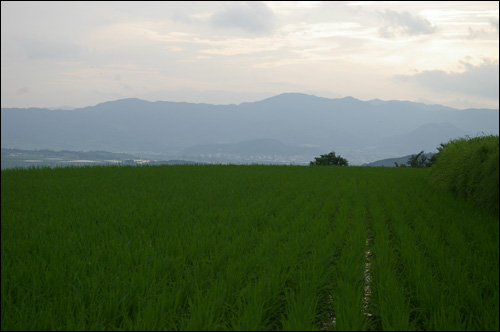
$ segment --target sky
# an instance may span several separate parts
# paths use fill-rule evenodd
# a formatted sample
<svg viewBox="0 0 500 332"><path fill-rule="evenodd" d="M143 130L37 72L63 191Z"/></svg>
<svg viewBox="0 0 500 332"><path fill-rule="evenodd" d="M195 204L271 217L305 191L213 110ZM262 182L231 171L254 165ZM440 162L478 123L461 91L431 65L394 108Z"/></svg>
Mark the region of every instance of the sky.
<svg viewBox="0 0 500 332"><path fill-rule="evenodd" d="M1 107L83 107L124 98L218 104L236 104L261 100L284 92L296 92L331 98L353 97L362 100L404 100L462 108L476 107L499 108L499 1L283 1L245 2L235 1L87 2L1 1Z"/></svg>

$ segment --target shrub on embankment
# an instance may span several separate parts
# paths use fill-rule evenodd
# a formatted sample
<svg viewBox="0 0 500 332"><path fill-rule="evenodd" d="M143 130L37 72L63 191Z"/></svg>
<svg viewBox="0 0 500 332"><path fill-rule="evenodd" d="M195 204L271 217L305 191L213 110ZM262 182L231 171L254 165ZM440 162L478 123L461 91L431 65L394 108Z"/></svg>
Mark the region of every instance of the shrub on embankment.
<svg viewBox="0 0 500 332"><path fill-rule="evenodd" d="M436 158L436 162L431 169L431 182L440 187L448 190L475 203L480 207L498 215L499 211L499 135L486 135L488 136L468 137L452 140L445 144L442 143Z"/></svg>

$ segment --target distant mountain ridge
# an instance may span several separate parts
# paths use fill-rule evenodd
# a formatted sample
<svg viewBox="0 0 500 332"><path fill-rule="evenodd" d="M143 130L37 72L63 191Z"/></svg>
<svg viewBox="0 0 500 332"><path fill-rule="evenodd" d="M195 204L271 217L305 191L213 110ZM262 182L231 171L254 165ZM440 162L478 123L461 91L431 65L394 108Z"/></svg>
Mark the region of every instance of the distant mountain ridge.
<svg viewBox="0 0 500 332"><path fill-rule="evenodd" d="M379 160L369 163L364 164L361 166L366 166L385 167L396 167L396 163L398 166L403 165L408 166L407 163L412 156L417 154L419 153L415 153L415 154L394 158L386 158L388 159ZM425 153L426 157L428 161L434 153Z"/></svg>
<svg viewBox="0 0 500 332"><path fill-rule="evenodd" d="M220 159L228 158L237 152L241 156L255 155L256 160L279 155L280 162L285 162L287 157L305 164L320 153L335 152L347 158L351 164L361 164L375 160L413 154L425 150L429 152L443 142L465 135L475 136L482 133L498 135L499 111L491 109L474 109L460 110L438 105L429 105L404 101L383 101L379 100L361 101L351 97L332 99L297 93L286 93L255 102L225 105L199 104L163 101L151 102L134 98L112 101L73 110L54 110L35 108L1 108L1 140L3 148L71 150L99 150L137 154L162 154L172 159L185 155L200 161L202 155L213 155L213 149L218 145ZM259 151L246 151L255 148L258 140L269 140L268 144L260 145Z"/></svg>

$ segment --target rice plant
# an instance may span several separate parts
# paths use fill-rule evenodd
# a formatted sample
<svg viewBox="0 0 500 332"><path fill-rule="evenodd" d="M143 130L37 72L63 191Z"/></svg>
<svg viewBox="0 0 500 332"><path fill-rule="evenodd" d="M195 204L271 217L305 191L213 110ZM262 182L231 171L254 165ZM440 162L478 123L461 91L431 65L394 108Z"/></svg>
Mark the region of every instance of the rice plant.
<svg viewBox="0 0 500 332"><path fill-rule="evenodd" d="M1 330L425 330L456 329L498 330L498 224L491 215L462 199L436 189L426 181L430 171L423 169L343 167L193 165L181 166L39 168L2 170L1 193Z"/></svg>

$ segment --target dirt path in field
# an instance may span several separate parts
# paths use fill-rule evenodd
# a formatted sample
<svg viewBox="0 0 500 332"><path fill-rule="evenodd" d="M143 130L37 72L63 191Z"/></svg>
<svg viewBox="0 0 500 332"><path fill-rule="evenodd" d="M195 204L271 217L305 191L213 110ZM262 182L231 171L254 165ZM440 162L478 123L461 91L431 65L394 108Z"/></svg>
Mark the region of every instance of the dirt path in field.
<svg viewBox="0 0 500 332"><path fill-rule="evenodd" d="M327 314L328 314L328 320L326 321L321 322L322 328L320 329L324 331L331 330L336 324L336 318L334 313L333 310L329 310ZM333 297L330 295L329 294L327 303L330 308L333 308Z"/></svg>
<svg viewBox="0 0 500 332"><path fill-rule="evenodd" d="M371 263L371 258L372 254L371 247L373 241L371 237L367 237L365 244L366 248L364 256L365 258L364 280L363 307L364 315L371 319L372 313L369 312L371 292L371 285L372 279L370 271Z"/></svg>
<svg viewBox="0 0 500 332"><path fill-rule="evenodd" d="M364 263L363 278L364 282L362 299L363 303L363 313L366 317L368 322L372 319L373 315L370 311L370 304L372 292L371 285L372 284L371 267L372 254L373 238L372 217L370 211L365 202L365 207L367 210L367 215L365 220L367 233L366 235L364 257ZM328 307L331 308L328 312L328 320L323 322L322 321L323 330L331 330L336 324L336 318L335 313L333 310L333 298L330 294L327 301L328 303Z"/></svg>
<svg viewBox="0 0 500 332"><path fill-rule="evenodd" d="M364 280L363 303L363 312L365 316L369 319L374 315L369 312L371 293L372 295L371 287L372 279L370 271L371 266L372 248L371 250L373 239L369 234L365 242L364 263ZM334 311L330 310L328 313L328 321L322 322L323 330L331 330L336 324L336 317ZM333 299L331 295L329 295L328 300L328 304L330 308L333 308Z"/></svg>

